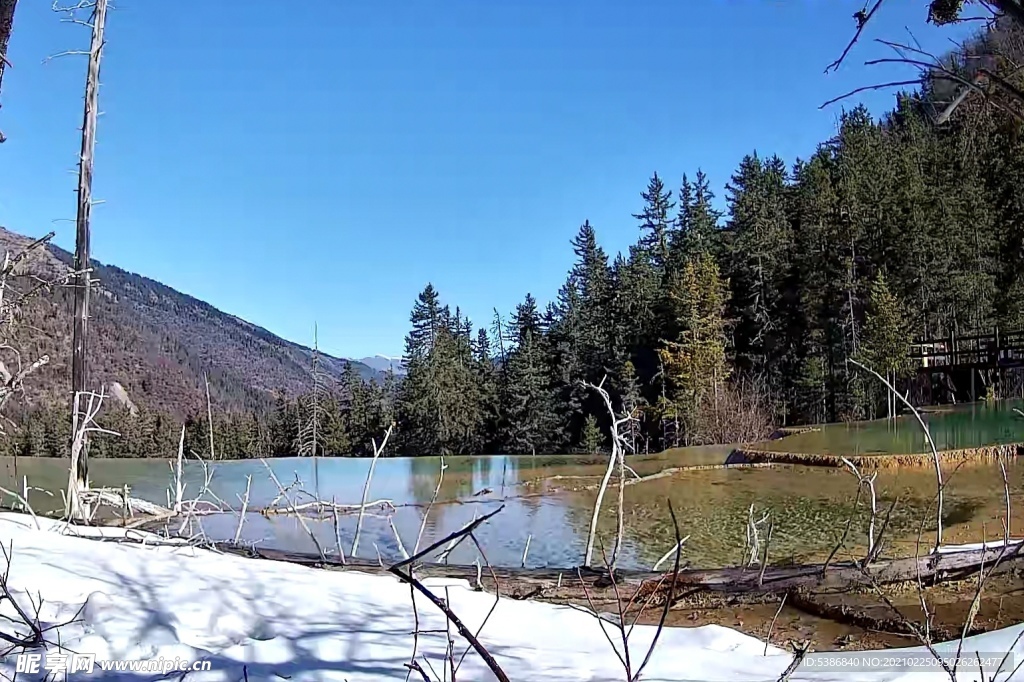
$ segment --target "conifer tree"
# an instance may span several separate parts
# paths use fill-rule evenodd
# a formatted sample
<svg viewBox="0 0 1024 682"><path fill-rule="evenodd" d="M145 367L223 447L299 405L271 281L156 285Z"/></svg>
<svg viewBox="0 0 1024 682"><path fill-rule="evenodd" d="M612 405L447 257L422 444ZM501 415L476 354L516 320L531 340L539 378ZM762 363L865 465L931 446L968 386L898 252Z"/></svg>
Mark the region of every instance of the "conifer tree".
<svg viewBox="0 0 1024 682"><path fill-rule="evenodd" d="M584 425L581 435L579 450L587 454L599 454L605 439L596 419L593 415L588 414L584 421Z"/></svg>
<svg viewBox="0 0 1024 682"><path fill-rule="evenodd" d="M678 302L678 325L682 330L677 340L666 342L660 351L667 388L667 405L673 416L681 419L685 442L700 441L701 418L717 416L718 400L730 370L726 361L726 342L724 316L727 294L716 263L709 255L699 255L687 263L673 293Z"/></svg>
<svg viewBox="0 0 1024 682"><path fill-rule="evenodd" d="M671 225L672 224L671 213L675 205L672 199L672 191L667 189L658 174L654 173L649 182L646 190L640 194L644 202L642 212L633 215L640 223L641 236L639 246L647 252L656 271L662 273L668 260Z"/></svg>
<svg viewBox="0 0 1024 682"><path fill-rule="evenodd" d="M904 376L909 367L908 357L911 341L906 322L906 312L899 300L891 292L883 274L879 272L872 283L869 294L869 304L865 324L864 342L860 350L866 365L884 376L895 386L897 379ZM886 398L886 416L891 417L895 416L896 402L890 392L881 387L873 393Z"/></svg>
<svg viewBox="0 0 1024 682"><path fill-rule="evenodd" d="M515 454L539 454L549 445L556 427L556 417L540 318L535 299L528 294L524 302L517 307L515 318L516 345L509 358L508 365L508 375L504 406L505 418L502 441L507 452Z"/></svg>

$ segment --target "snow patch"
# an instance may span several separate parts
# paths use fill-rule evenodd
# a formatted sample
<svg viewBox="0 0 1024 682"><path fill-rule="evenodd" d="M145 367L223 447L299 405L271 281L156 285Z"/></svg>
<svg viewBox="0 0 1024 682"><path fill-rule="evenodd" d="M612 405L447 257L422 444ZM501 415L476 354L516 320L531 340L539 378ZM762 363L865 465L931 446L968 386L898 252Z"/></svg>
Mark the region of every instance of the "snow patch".
<svg viewBox="0 0 1024 682"><path fill-rule="evenodd" d="M189 672L188 681L291 680L405 681L408 672L404 667L413 648L413 614L409 587L393 577L311 569L282 562L249 559L162 542L158 537L114 528L84 529L41 518L38 530L32 519L22 514L0 513L0 541L14 549L8 584L21 604L42 595L41 618L46 626L70 622L47 636L75 652L95 654L98 660L168 658L211 661L210 672ZM592 616L568 607L501 599L479 638L514 681L611 682L623 679L622 667ZM790 654L759 640L722 626L665 629L643 679L647 682L709 681L752 682L775 680L790 662ZM909 671L905 662L928 655L923 647L877 652L894 667L859 673L834 665L827 668L800 667L790 680L887 682L949 679L939 668L932 672ZM493 595L471 591L466 581L435 579L427 582L439 594L447 593L453 609L473 632L481 625L494 603ZM416 600L420 623L419 651L440 671L446 645L444 616L419 594ZM1010 648L1024 625L969 638L964 651L1001 652ZM470 651L460 671L459 680L493 680L493 676L476 654ZM638 625L630 642L634 660L644 655L656 628ZM163 680L160 674L106 673L106 680ZM0 659L0 674L13 677L15 659ZM963 680L976 679L977 669L961 671ZM1016 657L1024 656L1024 645L1017 643ZM939 646L944 651L956 650L953 643ZM18 680L42 679L23 673ZM457 639L459 656L466 645ZM6 604L1 614L13 615ZM87 678L77 672L70 679Z"/></svg>

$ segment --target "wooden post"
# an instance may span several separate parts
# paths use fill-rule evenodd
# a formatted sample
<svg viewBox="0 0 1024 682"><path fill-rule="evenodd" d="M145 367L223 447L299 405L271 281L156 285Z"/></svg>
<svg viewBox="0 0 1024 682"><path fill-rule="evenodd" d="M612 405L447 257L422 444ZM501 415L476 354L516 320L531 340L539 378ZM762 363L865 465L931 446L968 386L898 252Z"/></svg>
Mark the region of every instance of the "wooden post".
<svg viewBox="0 0 1024 682"><path fill-rule="evenodd" d="M101 55L104 42L104 31L108 0L96 0L91 23L92 32L89 55L84 105L78 183L78 195L76 223L76 246L74 264L76 275L73 328L72 383L73 427L76 431L84 426L80 409L81 397L87 389L88 376L87 367L87 337L91 280L90 265L90 224L92 200L91 191L98 110L98 93ZM76 480L80 490L88 489L88 442L84 437L76 473Z"/></svg>

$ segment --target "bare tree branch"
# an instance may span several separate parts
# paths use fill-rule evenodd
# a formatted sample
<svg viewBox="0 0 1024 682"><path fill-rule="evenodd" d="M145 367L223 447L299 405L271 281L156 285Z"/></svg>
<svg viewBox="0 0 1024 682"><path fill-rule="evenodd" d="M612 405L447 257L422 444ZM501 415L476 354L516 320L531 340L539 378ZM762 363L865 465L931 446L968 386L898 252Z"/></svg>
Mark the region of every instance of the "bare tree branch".
<svg viewBox="0 0 1024 682"><path fill-rule="evenodd" d="M849 359L849 362L873 375L913 413L927 440L933 456L937 485L937 500L938 504L936 516L936 548L941 547L942 539L943 493L943 483L940 458L929 428L918 410L902 395L893 387L891 383L875 371L854 359Z"/></svg>
<svg viewBox="0 0 1024 682"><path fill-rule="evenodd" d="M840 57L826 67L825 74L837 70L859 39L866 25L873 17L882 4L883 0L876 0L874 4L868 12L861 10L854 14L854 17L857 22L856 32L843 51Z"/></svg>

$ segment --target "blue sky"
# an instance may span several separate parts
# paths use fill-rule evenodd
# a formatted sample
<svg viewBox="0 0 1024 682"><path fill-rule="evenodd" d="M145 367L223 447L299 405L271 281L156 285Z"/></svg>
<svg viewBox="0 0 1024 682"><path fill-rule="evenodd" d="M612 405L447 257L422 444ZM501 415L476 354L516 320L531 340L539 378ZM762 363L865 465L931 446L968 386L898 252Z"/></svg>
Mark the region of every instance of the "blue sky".
<svg viewBox="0 0 1024 682"><path fill-rule="evenodd" d="M94 191L93 256L153 278L293 340L310 343L316 321L322 349L338 355L400 354L412 302L428 280L482 326L495 308L510 311L529 290L544 303L554 295L573 259L569 240L588 218L608 252L623 250L636 239L640 193L655 170L675 189L684 173L703 167L718 195L744 153L780 154L789 164L832 134L840 108L817 109L823 101L860 85L914 76L904 68L862 67L863 60L884 54L871 38L908 39L907 26L925 48L943 52L957 32L925 25L926 1L885 3L838 74L822 74L851 37L860 1L830 0L337 0L325 3L308 0L186 0L177 8L150 0L118 0L108 22ZM88 45L85 28L59 22L44 0L22 0L18 7L4 83L0 127L10 139L0 149L0 224L35 237L56 229L58 245L74 247L75 175L85 58L43 59L51 54ZM890 92L875 92L858 99L879 113L894 101Z"/></svg>

